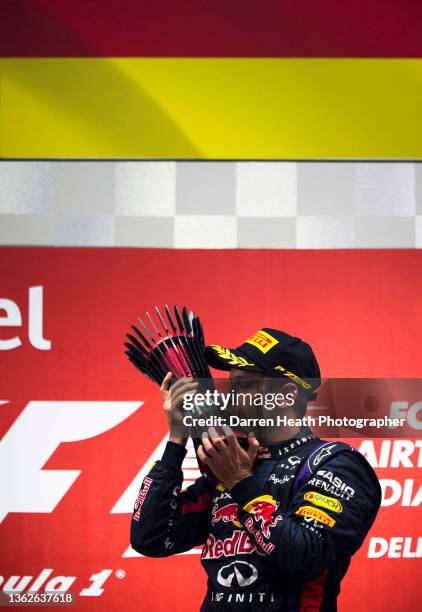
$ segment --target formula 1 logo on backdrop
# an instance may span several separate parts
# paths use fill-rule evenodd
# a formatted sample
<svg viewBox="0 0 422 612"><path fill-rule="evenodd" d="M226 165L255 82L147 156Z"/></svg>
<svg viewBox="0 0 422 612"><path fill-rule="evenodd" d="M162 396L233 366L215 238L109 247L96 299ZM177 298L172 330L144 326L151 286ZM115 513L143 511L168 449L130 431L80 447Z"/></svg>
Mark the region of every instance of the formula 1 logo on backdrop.
<svg viewBox="0 0 422 612"><path fill-rule="evenodd" d="M0 524L9 512L52 512L80 474L81 470L43 470L42 468L62 442L74 442L90 438L103 433L121 423L138 409L144 402L122 401L30 401L4 436L0 442L0 489L8 493L0 497Z"/></svg>
<svg viewBox="0 0 422 612"><path fill-rule="evenodd" d="M97 436L120 424L142 406L143 401L30 401L0 441L0 488L8 493L0 498L0 524L9 512L28 513L33 512L52 513L81 473L81 470L49 469L44 471L43 467L62 442L75 442ZM374 468L397 468L401 469L422 467L422 440L383 440L377 449L373 440L363 440L358 448ZM382 507L395 505L419 507L422 502L422 486L414 477L403 479L404 472L399 479L380 479L383 495ZM144 463L109 512L113 514L130 514L141 483L152 462L161 456L167 440L165 435L159 445L151 450L151 455ZM199 474L193 444L188 445L188 452L183 465L185 480L182 486L187 487ZM123 553L123 558L141 556L129 546ZM0 404L9 403L0 399ZM192 552L200 553L195 548Z"/></svg>
<svg viewBox="0 0 422 612"><path fill-rule="evenodd" d="M412 404L407 401L392 401L390 409L390 418L401 418L406 417L407 422L412 429L418 430L422 430L422 418L418 417L422 414L422 401L416 402Z"/></svg>

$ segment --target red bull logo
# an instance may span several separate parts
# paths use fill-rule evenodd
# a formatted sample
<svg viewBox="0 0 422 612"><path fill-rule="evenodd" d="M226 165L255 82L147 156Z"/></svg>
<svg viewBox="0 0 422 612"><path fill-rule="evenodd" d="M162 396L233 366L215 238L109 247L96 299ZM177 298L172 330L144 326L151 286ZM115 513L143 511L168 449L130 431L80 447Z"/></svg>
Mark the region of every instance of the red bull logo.
<svg viewBox="0 0 422 612"><path fill-rule="evenodd" d="M227 523L231 522L240 527L241 525L238 518L238 505L234 502L225 505L219 508L217 503L215 503L212 510L212 514L211 523L213 526L220 521Z"/></svg>
<svg viewBox="0 0 422 612"><path fill-rule="evenodd" d="M201 558L204 559L216 559L221 557L225 557L239 555L249 555L255 552L262 555L262 553L252 541L247 533L239 529L233 531L233 533L230 537L220 540L215 538L213 534L209 535L202 551Z"/></svg>
<svg viewBox="0 0 422 612"><path fill-rule="evenodd" d="M135 502L134 508L136 511L132 519L139 522L140 516L141 508L144 502L145 498L152 483L153 479L147 476L143 482L143 486L140 491Z"/></svg>
<svg viewBox="0 0 422 612"><path fill-rule="evenodd" d="M282 520L282 516L280 515L273 516L278 506L276 501L269 495L264 495L248 503L245 507L246 511L254 515L254 519L261 522L261 532L266 538L270 538L270 528L275 527L278 522Z"/></svg>

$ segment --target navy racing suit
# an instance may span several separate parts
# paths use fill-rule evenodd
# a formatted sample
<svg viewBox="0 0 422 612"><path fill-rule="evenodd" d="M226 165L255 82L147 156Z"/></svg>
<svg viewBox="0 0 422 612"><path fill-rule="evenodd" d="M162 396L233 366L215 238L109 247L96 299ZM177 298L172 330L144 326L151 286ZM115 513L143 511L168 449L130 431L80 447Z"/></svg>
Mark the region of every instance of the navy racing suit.
<svg viewBox="0 0 422 612"><path fill-rule="evenodd" d="M144 480L136 501L131 523L131 545L138 553L153 557L163 557L186 551L203 544L201 561L208 576L208 588L201 610L252 610L289 612L312 611L332 612L336 610L341 581L346 572L353 554L358 550L374 520L381 503L381 489L373 469L361 454L342 442L325 442L315 437L308 428L302 428L295 438L261 447L251 475L228 491L203 476L184 491L180 491L183 475L181 467L186 451L182 446L168 442L161 460L156 462Z"/></svg>

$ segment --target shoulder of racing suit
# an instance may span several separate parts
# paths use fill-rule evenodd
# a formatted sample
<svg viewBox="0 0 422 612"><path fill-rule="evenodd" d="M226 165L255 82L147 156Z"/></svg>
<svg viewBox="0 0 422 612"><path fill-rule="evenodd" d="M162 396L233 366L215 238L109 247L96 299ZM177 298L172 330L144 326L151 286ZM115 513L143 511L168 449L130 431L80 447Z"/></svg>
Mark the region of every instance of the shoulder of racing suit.
<svg viewBox="0 0 422 612"><path fill-rule="evenodd" d="M372 468L363 456L350 446L341 442L329 442L317 441L308 457L298 466L290 492L288 507L281 508L278 484L260 481L253 475L243 480L231 490L231 495L239 507L239 520L260 547L284 573L295 578L317 576L339 556L352 555L361 545L377 514L381 501L381 492L378 480Z"/></svg>
<svg viewBox="0 0 422 612"><path fill-rule="evenodd" d="M300 465L296 473L292 489L292 494L302 485L311 479L317 480L316 476L324 476L329 479L330 472L322 468L328 460L330 463L334 457L340 455L339 459L335 463L339 465L343 463L342 459L344 458L347 464L345 453L353 457L352 464L357 462L373 483L376 490L381 494L378 479L372 467L363 455L352 446L343 442L337 441L326 441L317 439L317 443L313 447L309 455ZM340 491L343 495L346 487L340 487ZM336 486L333 481L331 486Z"/></svg>

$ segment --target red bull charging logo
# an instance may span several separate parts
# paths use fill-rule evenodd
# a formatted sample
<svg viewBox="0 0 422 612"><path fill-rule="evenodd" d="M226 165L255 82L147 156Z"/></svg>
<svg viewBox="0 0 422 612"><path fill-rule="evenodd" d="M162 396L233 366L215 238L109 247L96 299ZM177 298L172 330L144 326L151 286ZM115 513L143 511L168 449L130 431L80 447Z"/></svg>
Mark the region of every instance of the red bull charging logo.
<svg viewBox="0 0 422 612"><path fill-rule="evenodd" d="M254 515L254 519L261 522L261 532L266 538L270 538L270 528L275 527L278 522L282 520L282 516L280 515L272 516L277 509L277 502L269 495L264 495L253 500L246 505L244 510Z"/></svg>
<svg viewBox="0 0 422 612"><path fill-rule="evenodd" d="M231 522L240 527L241 525L239 521L237 512L238 510L238 505L234 502L225 505L219 508L217 503L215 503L212 510L212 514L211 523L213 526L220 521L227 523Z"/></svg>

